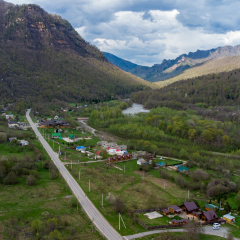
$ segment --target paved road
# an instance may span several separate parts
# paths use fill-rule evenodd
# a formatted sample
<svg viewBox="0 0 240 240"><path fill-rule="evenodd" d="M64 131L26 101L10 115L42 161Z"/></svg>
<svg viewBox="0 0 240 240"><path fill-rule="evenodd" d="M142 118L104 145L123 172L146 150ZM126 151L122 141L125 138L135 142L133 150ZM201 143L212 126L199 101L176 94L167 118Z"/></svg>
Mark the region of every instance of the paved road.
<svg viewBox="0 0 240 240"><path fill-rule="evenodd" d="M170 232L182 232L185 230L183 229L170 229L166 230L158 230L145 232L137 234L127 236L123 237L128 240L135 239L150 235L159 233ZM203 228L204 230L203 234L213 235L221 237L226 237L228 232L228 228L226 227L220 227L220 229L218 230L214 230L213 231L212 226L207 226ZM237 240L237 238L233 238L236 240Z"/></svg>
<svg viewBox="0 0 240 240"><path fill-rule="evenodd" d="M107 239L112 240L118 240L123 239L120 235L108 222L96 208L93 204L88 198L83 191L79 185L65 167L56 154L42 136L31 119L29 115L31 109L29 109L26 114L27 119L30 124L36 135L47 152L66 181L73 193L76 197L84 210L97 228Z"/></svg>

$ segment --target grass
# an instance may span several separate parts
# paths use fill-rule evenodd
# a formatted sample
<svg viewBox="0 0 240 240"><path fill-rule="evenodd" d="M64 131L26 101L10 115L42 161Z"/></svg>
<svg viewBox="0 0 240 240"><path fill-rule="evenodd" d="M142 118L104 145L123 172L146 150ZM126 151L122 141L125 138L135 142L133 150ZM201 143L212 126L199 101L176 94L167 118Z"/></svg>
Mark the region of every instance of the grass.
<svg viewBox="0 0 240 240"><path fill-rule="evenodd" d="M77 165L73 165L72 172L69 164L68 168L69 170L78 182L87 195L99 210L115 229L118 231L118 215L114 212L113 208L105 199L110 192L113 196L121 198L124 203L129 210L150 208L159 206L160 204L164 204L167 206L174 204L179 200L170 193L159 186L146 179L143 180L141 175L136 172L137 168L136 160L126 162L113 164L123 169L125 164L125 172L109 166L105 163L95 163L84 165L85 164ZM134 221L125 212L122 216L127 227L127 229L123 228L119 231L121 235L127 235L134 234L138 232L146 231L144 228ZM104 195L104 208L101 207L102 197L102 192ZM89 193L89 178L91 182L91 190ZM78 179L80 169L81 179ZM181 195L181 199L184 200L182 197Z"/></svg>

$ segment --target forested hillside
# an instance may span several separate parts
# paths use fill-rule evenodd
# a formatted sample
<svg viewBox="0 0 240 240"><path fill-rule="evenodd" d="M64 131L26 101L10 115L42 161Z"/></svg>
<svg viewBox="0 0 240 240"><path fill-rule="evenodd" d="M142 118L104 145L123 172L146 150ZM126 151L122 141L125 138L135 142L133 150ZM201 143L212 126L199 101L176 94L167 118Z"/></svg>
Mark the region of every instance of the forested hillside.
<svg viewBox="0 0 240 240"><path fill-rule="evenodd" d="M131 98L133 102L142 103L146 108L167 107L179 110L184 110L188 108L196 110L198 114L217 120L226 121L226 120L239 122L240 120L239 110L240 100L240 69L239 69L228 72L208 75L182 81L176 82L163 88L154 90L140 92L138 93L132 94Z"/></svg>
<svg viewBox="0 0 240 240"><path fill-rule="evenodd" d="M117 96L127 96L132 92L144 89L148 85L145 81L119 69L107 61L103 53L80 37L69 22L56 15L49 14L37 5L18 5L6 4L4 1L0 0L0 86L1 92L0 99L3 103L7 102L16 101L20 99L30 102L44 102L56 99L70 102L83 101L100 101L114 98Z"/></svg>

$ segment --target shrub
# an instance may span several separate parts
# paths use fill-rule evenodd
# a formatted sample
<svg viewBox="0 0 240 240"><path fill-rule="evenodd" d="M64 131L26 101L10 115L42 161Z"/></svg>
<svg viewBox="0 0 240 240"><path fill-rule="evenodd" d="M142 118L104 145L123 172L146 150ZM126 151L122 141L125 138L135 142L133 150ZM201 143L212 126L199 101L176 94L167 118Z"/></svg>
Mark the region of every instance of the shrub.
<svg viewBox="0 0 240 240"><path fill-rule="evenodd" d="M78 202L76 197L74 196L72 196L69 202L70 206L73 207L73 208L77 206Z"/></svg>
<svg viewBox="0 0 240 240"><path fill-rule="evenodd" d="M37 179L39 179L39 173L35 170L30 170L29 173Z"/></svg>
<svg viewBox="0 0 240 240"><path fill-rule="evenodd" d="M8 185L13 185L18 183L18 180L16 174L14 172L10 172L3 180L3 184Z"/></svg>
<svg viewBox="0 0 240 240"><path fill-rule="evenodd" d="M27 178L26 184L29 186L33 186L36 185L36 179L33 175L29 175Z"/></svg>
<svg viewBox="0 0 240 240"><path fill-rule="evenodd" d="M42 227L42 222L39 220L34 220L33 222L32 220L31 227L32 232L35 236L37 233L37 232L41 231Z"/></svg>
<svg viewBox="0 0 240 240"><path fill-rule="evenodd" d="M116 198L116 200L114 202L113 206L116 213L124 213L126 209L126 207L122 200L120 198Z"/></svg>

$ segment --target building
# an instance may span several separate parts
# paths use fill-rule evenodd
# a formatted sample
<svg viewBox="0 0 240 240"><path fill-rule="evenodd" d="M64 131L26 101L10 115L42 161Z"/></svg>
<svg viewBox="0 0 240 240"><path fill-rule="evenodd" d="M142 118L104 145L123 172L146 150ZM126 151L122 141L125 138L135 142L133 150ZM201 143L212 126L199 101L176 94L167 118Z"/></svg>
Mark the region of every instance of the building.
<svg viewBox="0 0 240 240"><path fill-rule="evenodd" d="M169 207L169 211L173 214L179 214L183 212L183 209L175 205L173 205Z"/></svg>
<svg viewBox="0 0 240 240"><path fill-rule="evenodd" d="M231 214L227 214L223 216L223 219L227 221L226 222L230 223L234 223L235 221L235 217L230 215Z"/></svg>
<svg viewBox="0 0 240 240"><path fill-rule="evenodd" d="M61 137L61 133L52 133L52 138L60 138Z"/></svg>
<svg viewBox="0 0 240 240"><path fill-rule="evenodd" d="M162 211L163 215L169 215L170 213L171 212L167 209L163 209Z"/></svg>
<svg viewBox="0 0 240 240"><path fill-rule="evenodd" d="M189 171L189 169L187 167L183 166L182 166L178 168L178 171L181 172L185 171Z"/></svg>
<svg viewBox="0 0 240 240"><path fill-rule="evenodd" d="M9 121L8 123L8 127L14 129L18 129L19 128L19 124L17 122L13 121Z"/></svg>
<svg viewBox="0 0 240 240"><path fill-rule="evenodd" d="M202 213L201 218L203 220L207 222L215 221L219 219L215 212L212 210L205 212Z"/></svg>
<svg viewBox="0 0 240 240"><path fill-rule="evenodd" d="M76 146L76 150L81 152L84 153L86 152L86 147L82 146L78 146L77 148Z"/></svg>
<svg viewBox="0 0 240 240"><path fill-rule="evenodd" d="M205 210L210 211L211 210L215 211L218 210L218 207L212 204L207 204L204 206Z"/></svg>
<svg viewBox="0 0 240 240"><path fill-rule="evenodd" d="M198 208L195 203L196 202L191 201L193 202L187 202L185 201L183 205L180 207L189 214L190 213L194 212L198 212L199 209Z"/></svg>
<svg viewBox="0 0 240 240"><path fill-rule="evenodd" d="M190 221L187 219L183 219L179 220L173 219L172 221L171 219L171 224L174 225L179 225L186 224Z"/></svg>
<svg viewBox="0 0 240 240"><path fill-rule="evenodd" d="M28 146L29 144L29 142L25 140L19 140L20 145L24 146Z"/></svg>
<svg viewBox="0 0 240 240"><path fill-rule="evenodd" d="M11 137L13 138L9 138L9 142L12 142L13 140L17 140L17 137Z"/></svg>
<svg viewBox="0 0 240 240"><path fill-rule="evenodd" d="M141 158L137 160L137 165L145 165L146 163L146 161L142 158Z"/></svg>
<svg viewBox="0 0 240 240"><path fill-rule="evenodd" d="M157 166L162 167L166 166L165 165L165 163L164 162L161 162L157 163Z"/></svg>
<svg viewBox="0 0 240 240"><path fill-rule="evenodd" d="M71 133L69 136L69 139L74 139L75 138Z"/></svg>

